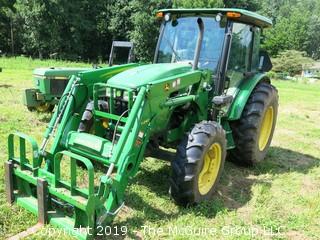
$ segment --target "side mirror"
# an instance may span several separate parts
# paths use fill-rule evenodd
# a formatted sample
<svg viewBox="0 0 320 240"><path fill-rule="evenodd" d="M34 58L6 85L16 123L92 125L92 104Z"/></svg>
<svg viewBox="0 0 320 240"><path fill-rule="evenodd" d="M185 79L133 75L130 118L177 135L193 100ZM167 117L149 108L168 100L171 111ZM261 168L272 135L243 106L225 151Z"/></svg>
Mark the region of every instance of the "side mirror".
<svg viewBox="0 0 320 240"><path fill-rule="evenodd" d="M259 54L259 60L260 58L259 65L259 71L264 72L269 72L272 68L273 66L270 58L267 52L268 51L262 50L261 50Z"/></svg>

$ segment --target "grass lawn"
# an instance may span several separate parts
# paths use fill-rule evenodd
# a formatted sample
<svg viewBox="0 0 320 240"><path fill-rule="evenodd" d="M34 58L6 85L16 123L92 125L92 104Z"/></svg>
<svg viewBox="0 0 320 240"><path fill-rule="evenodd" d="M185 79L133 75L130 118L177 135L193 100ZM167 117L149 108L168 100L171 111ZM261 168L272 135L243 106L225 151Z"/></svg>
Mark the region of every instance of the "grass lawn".
<svg viewBox="0 0 320 240"><path fill-rule="evenodd" d="M279 91L280 101L278 121L272 146L265 160L253 168L243 168L227 162L217 193L212 201L203 203L193 208L181 208L175 205L168 195L170 167L170 163L148 158L142 163L141 170L128 187L126 195L126 205L115 220L115 226L122 227L127 227L128 233L126 239L283 239L319 239L320 233L320 100L320 84L307 84L284 81L272 81ZM16 205L11 206L6 203L3 178L4 173L3 162L7 160L7 134L16 131L20 131L32 136L40 143L42 134L48 122L50 114L40 114L28 111L23 105L21 101L23 89L33 87L32 76L32 69L41 66L83 66L82 64L48 61L34 61L24 58L10 59L0 58L0 67L4 68L0 76L0 160L0 239L5 239L36 224L38 218ZM72 239L72 237L60 236L58 232L51 234L48 226L43 230L27 239ZM112 236L116 239L124 237ZM156 230L164 232L155 233Z"/></svg>

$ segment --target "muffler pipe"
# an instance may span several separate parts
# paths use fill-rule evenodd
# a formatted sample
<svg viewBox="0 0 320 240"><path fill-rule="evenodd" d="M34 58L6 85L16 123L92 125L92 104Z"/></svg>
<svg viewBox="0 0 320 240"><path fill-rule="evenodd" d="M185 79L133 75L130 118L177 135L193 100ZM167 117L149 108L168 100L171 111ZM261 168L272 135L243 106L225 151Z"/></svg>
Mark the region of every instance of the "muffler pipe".
<svg viewBox="0 0 320 240"><path fill-rule="evenodd" d="M199 29L199 32L197 42L196 50L193 63L193 70L197 70L198 69L198 65L201 52L202 42L203 42L204 30L204 24L201 18L198 18L197 21Z"/></svg>

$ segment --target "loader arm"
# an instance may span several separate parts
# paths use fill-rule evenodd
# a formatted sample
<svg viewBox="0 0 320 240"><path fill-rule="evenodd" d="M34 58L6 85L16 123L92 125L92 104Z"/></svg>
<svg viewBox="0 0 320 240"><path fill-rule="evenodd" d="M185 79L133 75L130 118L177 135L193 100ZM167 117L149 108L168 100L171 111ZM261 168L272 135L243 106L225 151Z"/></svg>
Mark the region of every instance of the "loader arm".
<svg viewBox="0 0 320 240"><path fill-rule="evenodd" d="M116 214L124 204L124 194L130 178L134 176L138 169L150 136L150 130L153 120L149 109L147 96L148 86L144 86L139 89L124 89L130 92L131 98L126 119L111 111L107 113L95 108L94 113L96 119L109 119L116 137L112 141L99 136L76 132L79 121L78 112L83 111L83 107L78 101L83 99L78 95L82 94L81 79L74 76L67 89L65 100L62 99L60 108L53 117L47 130L44 143L39 147L33 139L23 134L11 134L8 139L9 147L9 158L6 163L7 183L7 195L10 202L16 201L20 205L28 209L39 217L45 223L49 223L62 228L75 235L80 239L88 239L92 237L94 227L98 225L104 226L111 223ZM87 172L88 182L86 187L77 186L77 168L77 162L81 162ZM93 165L95 161L99 161L106 166L105 174L101 177L99 186L95 186L94 181L95 172ZM70 158L69 167L66 171L70 171L70 181L62 178L62 162L68 160L65 158ZM92 89L101 89L110 88L106 83L100 83L93 84ZM33 159L29 159L26 153L27 143L31 143L31 150ZM44 150L48 145L47 141L53 140L50 151ZM82 232L77 231L80 227L89 229L91 232L86 231ZM21 148L18 157L15 151L17 147ZM19 140L19 145L15 147L15 137ZM94 90L92 97L97 100ZM46 161L43 167L42 161Z"/></svg>

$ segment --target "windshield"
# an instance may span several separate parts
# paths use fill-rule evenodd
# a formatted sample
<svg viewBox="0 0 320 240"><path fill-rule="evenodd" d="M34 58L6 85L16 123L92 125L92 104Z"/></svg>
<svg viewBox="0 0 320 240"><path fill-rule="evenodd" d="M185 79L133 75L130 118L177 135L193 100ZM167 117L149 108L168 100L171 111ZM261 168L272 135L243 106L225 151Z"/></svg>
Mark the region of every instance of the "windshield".
<svg viewBox="0 0 320 240"><path fill-rule="evenodd" d="M162 37L160 41L159 50L157 56L157 63L164 63L187 62L193 63L197 42L199 32L199 28L197 22L198 17L182 17L175 20L172 20L164 23L164 28ZM202 69L209 69L215 72L220 58L225 32L225 27L221 26L221 22L217 22L214 17L202 17L202 21L204 22L204 34L198 67Z"/></svg>

